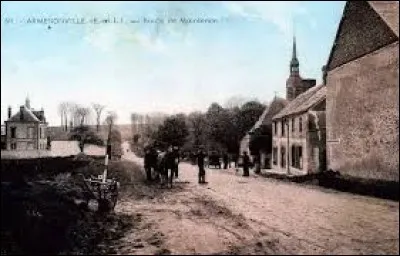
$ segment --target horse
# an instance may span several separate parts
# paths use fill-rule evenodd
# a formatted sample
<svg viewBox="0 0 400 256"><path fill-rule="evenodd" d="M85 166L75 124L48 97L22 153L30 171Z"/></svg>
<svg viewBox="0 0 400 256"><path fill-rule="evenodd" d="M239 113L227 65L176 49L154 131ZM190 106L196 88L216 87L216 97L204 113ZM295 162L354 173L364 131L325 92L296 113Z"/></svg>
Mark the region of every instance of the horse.
<svg viewBox="0 0 400 256"><path fill-rule="evenodd" d="M159 176L161 188L162 187L166 184L165 183L169 184L170 188L172 188L173 172L173 167L172 169L169 165L167 157L169 157L167 153L165 152L160 152L162 153L158 154L157 161L157 165L155 169L158 177Z"/></svg>

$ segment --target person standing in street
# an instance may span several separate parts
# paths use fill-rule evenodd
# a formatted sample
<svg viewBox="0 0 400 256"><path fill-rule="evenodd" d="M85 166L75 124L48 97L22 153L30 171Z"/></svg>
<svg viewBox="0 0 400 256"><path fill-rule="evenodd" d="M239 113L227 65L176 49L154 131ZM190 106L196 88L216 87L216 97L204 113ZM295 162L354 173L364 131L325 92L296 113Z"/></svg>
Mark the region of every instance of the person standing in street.
<svg viewBox="0 0 400 256"><path fill-rule="evenodd" d="M201 150L200 149L197 155L197 162L199 170L198 176L199 180L198 179L199 184L204 183L205 183L205 170L204 163L205 155L203 151Z"/></svg>
<svg viewBox="0 0 400 256"><path fill-rule="evenodd" d="M150 181L151 179L151 153L149 148L147 148L145 149L144 162L144 168L146 173L146 177L147 181Z"/></svg>
<svg viewBox="0 0 400 256"><path fill-rule="evenodd" d="M261 172L261 162L260 155L257 153L254 157L254 164L255 172L256 174L260 174Z"/></svg>
<svg viewBox="0 0 400 256"><path fill-rule="evenodd" d="M166 156L166 177L171 187L172 187L172 182L175 170L175 155L173 151L173 147L171 146L169 146L165 158Z"/></svg>
<svg viewBox="0 0 400 256"><path fill-rule="evenodd" d="M223 155L224 170L225 169L227 169L229 160L228 154L225 152Z"/></svg>
<svg viewBox="0 0 400 256"><path fill-rule="evenodd" d="M250 159L249 155L248 155L247 151L245 151L243 157L243 176L249 176Z"/></svg>
<svg viewBox="0 0 400 256"><path fill-rule="evenodd" d="M173 173L175 178L178 178L178 174L179 158L179 151L178 147L173 147L173 151L174 165Z"/></svg>

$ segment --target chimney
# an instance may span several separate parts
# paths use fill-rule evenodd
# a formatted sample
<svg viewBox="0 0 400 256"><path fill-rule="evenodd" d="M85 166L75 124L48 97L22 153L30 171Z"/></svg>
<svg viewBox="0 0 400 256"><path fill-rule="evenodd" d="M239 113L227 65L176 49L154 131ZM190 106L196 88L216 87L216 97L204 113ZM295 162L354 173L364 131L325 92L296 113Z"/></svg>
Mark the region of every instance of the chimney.
<svg viewBox="0 0 400 256"><path fill-rule="evenodd" d="M327 73L326 66L325 64L322 68L323 77L322 78L324 86L325 84L326 86L326 81Z"/></svg>
<svg viewBox="0 0 400 256"><path fill-rule="evenodd" d="M12 110L10 105L8 108L8 119L10 119L12 115Z"/></svg>
<svg viewBox="0 0 400 256"><path fill-rule="evenodd" d="M24 118L24 110L25 106L20 106L20 120L22 121Z"/></svg>

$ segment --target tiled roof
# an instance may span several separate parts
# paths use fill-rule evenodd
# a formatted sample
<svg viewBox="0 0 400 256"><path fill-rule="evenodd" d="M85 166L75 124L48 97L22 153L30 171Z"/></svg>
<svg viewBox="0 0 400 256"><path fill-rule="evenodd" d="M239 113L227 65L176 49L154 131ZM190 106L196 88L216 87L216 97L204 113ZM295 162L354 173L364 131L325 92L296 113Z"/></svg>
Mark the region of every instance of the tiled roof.
<svg viewBox="0 0 400 256"><path fill-rule="evenodd" d="M254 130L259 128L262 125L268 125L272 123L272 118L278 113L288 104L288 100L279 97L275 97L273 101L268 105L262 114L259 119L250 131L254 131Z"/></svg>
<svg viewBox="0 0 400 256"><path fill-rule="evenodd" d="M370 5L379 15L398 37L399 35L399 2L397 1L367 1Z"/></svg>
<svg viewBox="0 0 400 256"><path fill-rule="evenodd" d="M324 85L321 85L313 87L301 94L290 102L289 103L285 108L276 115L272 119L277 119L290 115L303 112L306 111L322 100L326 98L326 86Z"/></svg>
<svg viewBox="0 0 400 256"><path fill-rule="evenodd" d="M27 122L40 122L40 120L33 114L31 110L30 110L24 106L25 107L21 108L19 112L18 112L9 119L7 120L13 122L18 122L22 121ZM21 121L21 110L23 113L23 118Z"/></svg>

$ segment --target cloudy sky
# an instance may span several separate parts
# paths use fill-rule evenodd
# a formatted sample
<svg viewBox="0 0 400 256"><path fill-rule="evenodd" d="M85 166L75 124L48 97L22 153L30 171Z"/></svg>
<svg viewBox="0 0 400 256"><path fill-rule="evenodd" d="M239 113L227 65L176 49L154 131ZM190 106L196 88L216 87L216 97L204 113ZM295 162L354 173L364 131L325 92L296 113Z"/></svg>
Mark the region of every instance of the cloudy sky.
<svg viewBox="0 0 400 256"><path fill-rule="evenodd" d="M5 120L8 104L16 111L28 94L33 108L44 108L47 118L51 125L60 124L57 108L60 101L70 101L85 105L97 102L106 105L108 110L116 111L119 117L119 123L130 123L130 113L154 111L170 113L204 110L213 102L223 103L232 96L258 99L263 102L271 100L276 92L280 96L285 96L285 83L289 70L293 34L296 34L301 75L306 78L314 78L321 82L321 68L327 60L345 2L121 2L108 2L1 2L1 121ZM32 20L41 18L84 19L85 23L53 24L42 24ZM205 18L216 19L216 23L194 23L184 24L179 20L183 18ZM93 18L99 20L107 18L123 20L123 23L92 23ZM144 23L144 18L164 20L163 24ZM178 22L168 23L169 18L176 18Z"/></svg>

